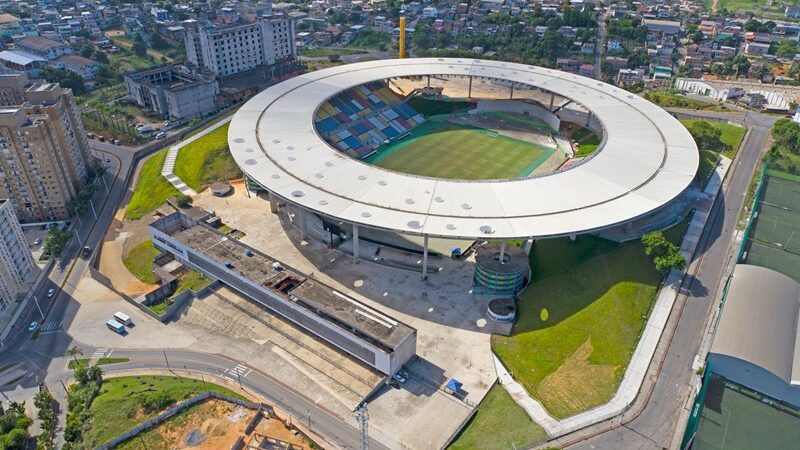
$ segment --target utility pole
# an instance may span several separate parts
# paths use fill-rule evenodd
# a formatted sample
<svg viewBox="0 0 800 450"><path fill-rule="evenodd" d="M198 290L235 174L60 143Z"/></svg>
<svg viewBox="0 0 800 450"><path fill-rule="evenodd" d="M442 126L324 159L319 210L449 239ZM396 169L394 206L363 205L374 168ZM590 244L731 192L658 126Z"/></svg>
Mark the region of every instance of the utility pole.
<svg viewBox="0 0 800 450"><path fill-rule="evenodd" d="M360 438L360 445L361 450L368 450L369 446L368 433L368 421L369 417L366 402L357 407L356 414L359 426Z"/></svg>

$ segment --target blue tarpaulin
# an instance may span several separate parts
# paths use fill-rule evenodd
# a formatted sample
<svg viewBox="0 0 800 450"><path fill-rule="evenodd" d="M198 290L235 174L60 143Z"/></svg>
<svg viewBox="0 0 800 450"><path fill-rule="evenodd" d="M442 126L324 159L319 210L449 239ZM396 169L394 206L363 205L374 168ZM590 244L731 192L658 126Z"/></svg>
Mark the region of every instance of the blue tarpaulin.
<svg viewBox="0 0 800 450"><path fill-rule="evenodd" d="M445 384L445 389L452 392L453 393L458 393L463 385L464 384L453 378L452 378Z"/></svg>

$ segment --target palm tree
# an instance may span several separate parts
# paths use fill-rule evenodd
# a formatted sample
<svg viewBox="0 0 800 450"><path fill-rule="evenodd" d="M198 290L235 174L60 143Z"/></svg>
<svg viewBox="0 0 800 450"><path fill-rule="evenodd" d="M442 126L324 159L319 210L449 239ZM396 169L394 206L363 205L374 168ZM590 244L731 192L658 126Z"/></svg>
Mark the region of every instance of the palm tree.
<svg viewBox="0 0 800 450"><path fill-rule="evenodd" d="M76 355L83 355L83 354L82 350L75 346L73 346L64 353L66 354L64 355L73 357L76 367L79 365Z"/></svg>
<svg viewBox="0 0 800 450"><path fill-rule="evenodd" d="M97 383L101 383L102 381L102 375L103 373L101 368L97 366L92 366L87 369L87 376L89 380L93 380Z"/></svg>

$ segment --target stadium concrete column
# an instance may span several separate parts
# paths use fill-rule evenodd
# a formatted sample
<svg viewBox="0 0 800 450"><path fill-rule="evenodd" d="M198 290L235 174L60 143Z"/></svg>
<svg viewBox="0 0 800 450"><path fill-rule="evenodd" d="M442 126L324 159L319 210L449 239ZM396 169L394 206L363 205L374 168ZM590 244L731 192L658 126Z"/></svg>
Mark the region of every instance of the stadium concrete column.
<svg viewBox="0 0 800 450"><path fill-rule="evenodd" d="M268 191L268 198L270 205L270 212L273 213L277 213L278 211L278 201L277 197L272 191Z"/></svg>
<svg viewBox="0 0 800 450"><path fill-rule="evenodd" d="M422 278L423 280L427 279L428 252L428 239L429 239L427 235L424 236L423 245L423 257Z"/></svg>
<svg viewBox="0 0 800 450"><path fill-rule="evenodd" d="M359 228L357 224L353 224L353 251L354 263L357 264L359 260Z"/></svg>
<svg viewBox="0 0 800 450"><path fill-rule="evenodd" d="M302 240L308 240L307 227L307 219L305 209L301 208L299 208L299 216L300 222L301 236Z"/></svg>
<svg viewBox="0 0 800 450"><path fill-rule="evenodd" d="M511 82L510 87L510 94L509 99L513 100L514 88L514 84L515 83Z"/></svg>
<svg viewBox="0 0 800 450"><path fill-rule="evenodd" d="M499 260L501 264L503 263L506 250L506 241L504 240L502 241L501 242L500 249Z"/></svg>
<svg viewBox="0 0 800 450"><path fill-rule="evenodd" d="M549 106L549 110L552 112L554 104L554 100L555 96L554 93L551 93L550 103Z"/></svg>
<svg viewBox="0 0 800 450"><path fill-rule="evenodd" d="M471 94L473 81L473 77L469 75L468 97L469 98L471 98Z"/></svg>
<svg viewBox="0 0 800 450"><path fill-rule="evenodd" d="M523 249L526 255L530 255L530 252L532 248L533 240L534 239L527 239L524 244L523 247Z"/></svg>

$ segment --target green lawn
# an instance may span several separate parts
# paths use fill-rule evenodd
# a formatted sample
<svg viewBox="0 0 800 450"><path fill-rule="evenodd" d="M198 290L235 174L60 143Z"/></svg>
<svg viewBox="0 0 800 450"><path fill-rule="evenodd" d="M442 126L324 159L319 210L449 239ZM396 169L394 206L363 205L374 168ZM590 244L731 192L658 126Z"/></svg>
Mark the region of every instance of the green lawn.
<svg viewBox="0 0 800 450"><path fill-rule="evenodd" d="M578 158L582 157L586 157L594 153L599 146L600 140L598 136L586 128L582 128L575 131L572 135L572 139L579 144L574 156Z"/></svg>
<svg viewBox="0 0 800 450"><path fill-rule="evenodd" d="M125 218L131 220L138 219L153 211L170 197L179 195L181 193L160 174L167 154L167 148L150 157L142 166L141 172L134 191L126 208Z"/></svg>
<svg viewBox="0 0 800 450"><path fill-rule="evenodd" d="M698 176L700 177L702 185L704 186L715 169L721 158L720 154L716 152L708 150L700 150L700 162L698 170Z"/></svg>
<svg viewBox="0 0 800 450"><path fill-rule="evenodd" d="M168 406L189 398L203 391L210 390L244 399L244 397L224 387L188 378L160 376L129 376L106 379L99 394L93 401L90 408L91 416L87 425L88 430L84 434L84 445L88 448L93 448L153 417ZM165 407L146 411L142 404L166 403Z"/></svg>
<svg viewBox="0 0 800 450"><path fill-rule="evenodd" d="M127 269L139 280L148 283L155 283L156 281L153 271L152 265L154 260L160 251L155 248L151 240L146 240L131 248L127 256L124 257L123 262Z"/></svg>
<svg viewBox="0 0 800 450"><path fill-rule="evenodd" d="M651 309L662 277L645 254L639 241L619 244L586 234L572 243L567 238L536 241L531 254L532 282L518 301L518 317L510 337L492 336L492 347L514 377L557 418L564 418L607 402L615 394ZM664 233L676 243L688 224L687 220Z"/></svg>
<svg viewBox="0 0 800 450"><path fill-rule="evenodd" d="M207 278L197 271L189 270L178 277L177 281L178 283L175 291L172 296L174 297L187 290L191 290L196 292L210 284L211 280Z"/></svg>
<svg viewBox="0 0 800 450"><path fill-rule="evenodd" d="M502 386L496 384L490 389L475 415L457 438L447 449L454 450L503 450L513 448L524 448L529 445L540 443L547 439L547 435L512 398Z"/></svg>
<svg viewBox="0 0 800 450"><path fill-rule="evenodd" d="M215 181L222 181L239 178L242 176L229 151L227 140L228 136L229 122L218 128L179 149L174 172L179 177L190 187L198 192Z"/></svg>
<svg viewBox="0 0 800 450"><path fill-rule="evenodd" d="M184 291L189 290L196 292L210 284L211 280L207 278L200 273L193 270L189 270L177 277L177 285L175 290L169 298L165 298L159 302L148 305L151 310L160 316L165 314L169 306L173 304L173 299Z"/></svg>
<svg viewBox="0 0 800 450"><path fill-rule="evenodd" d="M745 134L746 130L745 128L737 125L713 121L705 121L701 119L683 119L679 121L687 128L698 122L707 122L715 128L721 131L720 140L729 148L721 153L732 160L734 158Z"/></svg>
<svg viewBox="0 0 800 450"><path fill-rule="evenodd" d="M104 365L128 362L130 358L99 358L95 365L99 366ZM79 366L85 367L89 362L91 358L79 358L77 359L71 359L68 364L68 368L72 370Z"/></svg>
<svg viewBox="0 0 800 450"><path fill-rule="evenodd" d="M730 13L750 11L760 16L767 16L773 18L777 18L784 19L780 4L795 4L797 3L792 1L776 2L771 6L767 5L767 0L719 0L718 6L718 10L727 9ZM713 4L713 0L708 0L709 5Z"/></svg>
<svg viewBox="0 0 800 450"><path fill-rule="evenodd" d="M480 128L460 125L447 122L429 121L415 128L408 137L380 149L378 154L368 158L367 162L388 169L411 174L443 178L477 180L511 178L528 175L554 152L554 149L496 134Z"/></svg>
<svg viewBox="0 0 800 450"><path fill-rule="evenodd" d="M641 93L642 97L655 104L664 107L682 108L699 110L720 111L726 111L729 109L724 105L717 102L707 102L683 96L671 91L665 90L655 90Z"/></svg>

